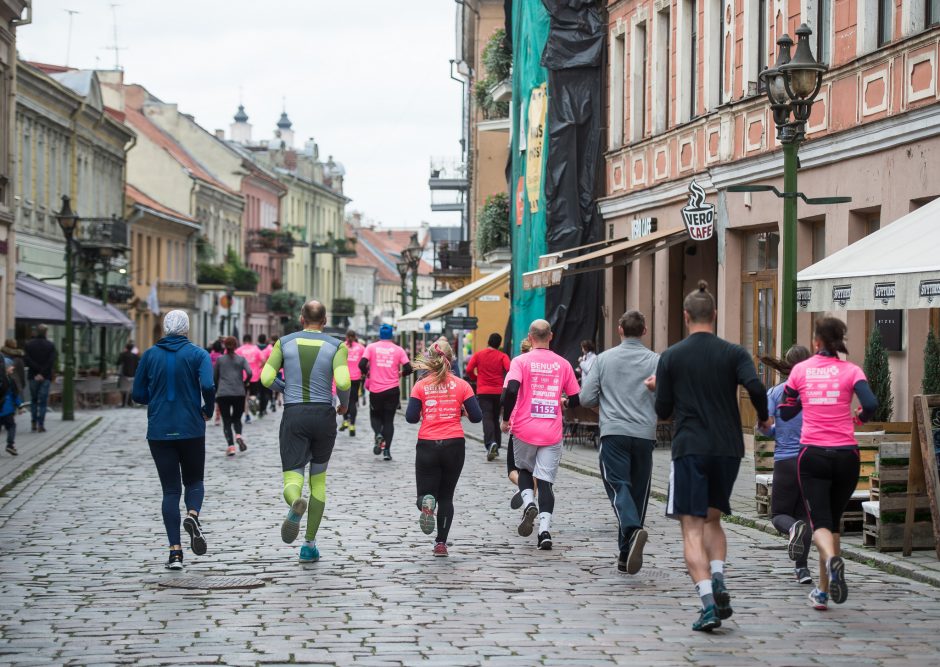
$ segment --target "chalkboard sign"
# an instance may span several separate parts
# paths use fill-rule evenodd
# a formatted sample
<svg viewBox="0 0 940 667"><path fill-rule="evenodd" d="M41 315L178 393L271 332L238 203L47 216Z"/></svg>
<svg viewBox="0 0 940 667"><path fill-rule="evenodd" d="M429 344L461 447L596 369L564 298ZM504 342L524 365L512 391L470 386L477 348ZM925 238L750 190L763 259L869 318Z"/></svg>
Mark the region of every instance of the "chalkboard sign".
<svg viewBox="0 0 940 667"><path fill-rule="evenodd" d="M889 351L902 351L902 324L903 310L875 310L875 321L881 335L885 349Z"/></svg>

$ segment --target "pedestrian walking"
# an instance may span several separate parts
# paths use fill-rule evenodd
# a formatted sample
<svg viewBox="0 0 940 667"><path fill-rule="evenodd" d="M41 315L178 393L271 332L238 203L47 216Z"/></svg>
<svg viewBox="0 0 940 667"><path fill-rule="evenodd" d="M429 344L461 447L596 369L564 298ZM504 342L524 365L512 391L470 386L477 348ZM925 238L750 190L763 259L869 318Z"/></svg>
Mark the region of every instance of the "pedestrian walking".
<svg viewBox="0 0 940 667"><path fill-rule="evenodd" d="M15 443L17 426L16 421L16 415L23 402L20 391L15 381L15 371L14 360L9 357L4 357L4 368L0 375L0 422L0 426L7 430L6 452L14 456L19 455Z"/></svg>
<svg viewBox="0 0 940 667"><path fill-rule="evenodd" d="M470 384L451 373L454 356L452 349L446 338L441 337L430 346L426 356L416 360L415 368L427 373L413 388L406 411L406 420L413 424L420 422L416 452L415 469L417 493L417 506L421 513L419 523L422 531L428 535L437 529L433 551L433 556L448 557L447 540L454 518L454 494L465 460L465 435L461 421L464 410L471 422L478 423L484 418Z"/></svg>
<svg viewBox="0 0 940 667"><path fill-rule="evenodd" d="M702 604L700 616L692 625L693 630L710 632L732 615L731 599L723 577L728 544L720 520L722 514L731 514L730 498L744 452L744 446L738 402L738 386L744 386L756 411L762 429L768 426L766 394L750 355L743 347L723 340L712 333L716 317L715 301L705 281L699 281L698 288L686 296L683 306L688 337L665 351L660 358L655 377L648 384L656 390L656 411L660 419L674 419L674 429L667 515L677 517L681 525L686 565Z"/></svg>
<svg viewBox="0 0 940 667"><path fill-rule="evenodd" d="M216 390L216 402L221 414L224 434L227 444L227 456L236 456L236 442L239 450L244 453L248 448L242 435L242 418L248 381L252 374L252 370L246 359L236 353L237 339L230 336L224 339L224 347L226 354L219 358L214 365L214 379Z"/></svg>
<svg viewBox="0 0 940 667"><path fill-rule="evenodd" d="M269 358L273 350L273 345L268 343L267 337L263 332L257 336L257 346L259 353L258 383L257 387L258 405L259 415L263 416L267 414L269 406L274 407L273 394L272 390L265 386L260 381L260 371ZM271 411L276 411L276 408Z"/></svg>
<svg viewBox="0 0 940 667"><path fill-rule="evenodd" d="M788 350L782 361L769 357L761 357L762 363L776 370L784 380L767 391L768 410L771 420L771 427L761 433L775 438L771 501L772 523L777 530L788 537L788 556L795 564L795 578L799 584L812 584L812 577L807 565L812 536L806 521L805 507L800 488L798 472L798 457L801 447L802 414L798 414L788 421L780 420L780 412L786 381L794 366L810 357L810 352L805 346L795 345Z"/></svg>
<svg viewBox="0 0 940 667"><path fill-rule="evenodd" d="M532 534L534 521L538 517L537 545L539 549L550 550L553 544L550 529L555 500L553 487L562 454L563 436L563 408L579 406L579 388L571 363L548 349L552 335L549 323L539 318L530 325L528 337L532 345L531 351L512 360L507 378L508 382L504 401L502 430L506 433L512 432L515 464L519 470L519 488L524 506L522 519L517 532L526 537ZM534 491L538 484L538 507L535 503Z"/></svg>
<svg viewBox="0 0 940 667"><path fill-rule="evenodd" d="M339 430L348 430L349 435L353 437L356 435L356 420L358 413L358 405L360 393L362 386L362 372L359 367L359 363L365 353L365 347L358 341L357 334L353 329L348 329L344 344L347 350L347 359L351 382L350 397L348 411Z"/></svg>
<svg viewBox="0 0 940 667"><path fill-rule="evenodd" d="M635 574L642 568L644 548L648 538L644 525L650 491L657 422L654 394L644 383L656 370L660 356L645 347L640 338L647 333L645 316L639 311L629 310L620 317L618 328L621 344L597 356L585 377L580 395L581 404L588 407L600 406L599 423L601 442L599 452L600 473L619 524L618 540L619 554L617 565L619 571Z"/></svg>
<svg viewBox="0 0 940 667"><path fill-rule="evenodd" d="M208 349L210 360L214 369L217 361L224 353L223 337L217 338ZM217 401L215 409L214 425L218 427L221 423L221 410Z"/></svg>
<svg viewBox="0 0 940 667"><path fill-rule="evenodd" d="M252 375L249 381L249 389L246 399L246 403L245 420L247 424L251 422L251 413L254 411L259 418L263 417L258 408L261 384L260 379L261 371L264 364L260 350L252 342L252 337L249 333L242 337L243 344L236 349L236 353L247 360L252 370Z"/></svg>
<svg viewBox="0 0 940 667"><path fill-rule="evenodd" d="M500 414L501 396L505 377L510 367L510 358L499 349L502 343L502 335L493 332L488 339L488 347L472 355L467 366L467 374L476 385L477 398L483 413L483 432L487 461L497 459L501 444Z"/></svg>
<svg viewBox="0 0 940 667"><path fill-rule="evenodd" d="M45 419L51 382L54 376L56 357L56 350L54 344L47 339L47 325L39 324L36 328L36 334L25 344L24 355L24 362L27 369L27 374L30 392L31 428L33 432L45 432Z"/></svg>
<svg viewBox="0 0 940 667"><path fill-rule="evenodd" d="M26 374L26 369L24 359L24 351L18 347L17 340L8 337L0 351L0 353L11 360L13 369L12 374L12 378L16 384L18 393L22 397L27 387Z"/></svg>
<svg viewBox="0 0 940 667"><path fill-rule="evenodd" d="M163 327L164 337L144 353L136 372L132 393L133 402L147 406L148 421L147 438L163 490L162 513L170 550L166 568L176 570L183 569L183 555L180 537L180 500L182 495L186 509L182 525L190 537L190 548L195 555L205 555L208 546L201 525L200 513L204 497L205 424L213 415L215 392L211 362L207 352L189 341L190 320L184 310L172 310L164 318Z"/></svg>
<svg viewBox="0 0 940 667"><path fill-rule="evenodd" d="M322 333L327 320L326 309L321 302L311 300L303 306L300 318L302 330L282 337L276 343L262 372L261 381L267 387L274 385L284 394L284 407L279 430L280 453L283 475L283 498L290 508L281 528L281 537L285 543L291 543L298 537L301 517L307 512L305 540L300 550L299 560L303 563L317 562L320 556L316 538L326 504L326 473L337 435L336 416L345 414L349 399L350 383L346 349L337 338ZM303 498L304 475L309 463L310 503ZM333 386L335 382L338 407L334 408ZM284 377L282 381L276 376L282 368Z"/></svg>
<svg viewBox="0 0 940 667"><path fill-rule="evenodd" d="M582 382L593 366L598 355L596 353L596 347L593 341L589 340L581 340L580 347L582 353L578 360L578 365L576 369L576 376Z"/></svg>
<svg viewBox="0 0 940 667"><path fill-rule="evenodd" d="M367 388L369 392L370 421L374 436L373 455L383 455L384 461L391 461L392 457L390 452L394 433L394 423L395 413L399 409L401 399L399 382L401 377L412 374L412 368L407 352L392 341L393 329L391 325L382 324L379 331L380 340L367 345L359 364L360 371L367 377Z"/></svg>
<svg viewBox="0 0 940 667"><path fill-rule="evenodd" d="M790 420L802 411L801 447L797 463L800 488L819 558L818 583L809 596L812 607L825 611L830 599L837 604L844 603L848 595L844 562L840 554L840 528L842 515L857 486L860 466L858 445L854 435L854 422L866 423L878 408L878 403L861 368L839 357L840 353L847 354L845 339L847 328L845 323L835 317L823 317L816 321L814 333L815 355L795 366L788 377L784 390L784 401L779 410L782 421ZM854 418L851 409L853 396L858 398L860 405ZM794 536L791 532L789 550L794 551Z"/></svg>
<svg viewBox="0 0 940 667"><path fill-rule="evenodd" d="M136 371L140 360L139 356L134 352L135 346L134 341L130 341L126 344L125 348L118 357L117 363L119 370L119 386L122 396L122 402L121 407L130 407L132 403L130 396Z"/></svg>

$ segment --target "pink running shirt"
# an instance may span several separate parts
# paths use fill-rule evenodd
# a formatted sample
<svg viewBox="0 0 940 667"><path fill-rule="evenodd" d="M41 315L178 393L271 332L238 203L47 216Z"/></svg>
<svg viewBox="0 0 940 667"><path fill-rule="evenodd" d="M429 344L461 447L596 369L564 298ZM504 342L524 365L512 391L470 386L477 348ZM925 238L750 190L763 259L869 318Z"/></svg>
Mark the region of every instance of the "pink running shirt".
<svg viewBox="0 0 940 667"><path fill-rule="evenodd" d="M375 393L389 390L399 386L400 374L400 366L409 363L409 357L403 348L388 340L380 340L367 346L362 356L369 361L369 391Z"/></svg>
<svg viewBox="0 0 940 667"><path fill-rule="evenodd" d="M867 380L862 370L853 363L832 357L816 354L811 358L796 365L792 370L787 383L787 387L798 392L801 400L803 421L800 443L806 445L841 447L857 445L854 435L854 424L851 409L855 383Z"/></svg>
<svg viewBox="0 0 940 667"><path fill-rule="evenodd" d="M350 379L354 381L361 379L361 372L359 368L359 362L363 357L365 350L365 346L358 342L354 342L351 346L347 343L343 343L347 348L347 359Z"/></svg>
<svg viewBox="0 0 940 667"><path fill-rule="evenodd" d="M245 358L248 362L252 370L251 382L256 382L260 381L261 372L265 362L262 357L262 353L255 344L245 344L235 350L235 353Z"/></svg>
<svg viewBox="0 0 940 667"><path fill-rule="evenodd" d="M533 349L528 353L518 356L512 360L506 381L520 381L520 386L515 407L510 420L512 434L523 442L538 446L554 445L561 442L563 437L563 409L561 405L562 392L568 396L577 395L580 390L573 369L567 360L547 349Z"/></svg>
<svg viewBox="0 0 940 667"><path fill-rule="evenodd" d="M432 377L427 376L416 383L410 396L422 402L421 423L418 434L419 440L440 440L464 438L465 434L461 422L463 403L475 394L466 381L449 374L446 382L442 385L434 385Z"/></svg>

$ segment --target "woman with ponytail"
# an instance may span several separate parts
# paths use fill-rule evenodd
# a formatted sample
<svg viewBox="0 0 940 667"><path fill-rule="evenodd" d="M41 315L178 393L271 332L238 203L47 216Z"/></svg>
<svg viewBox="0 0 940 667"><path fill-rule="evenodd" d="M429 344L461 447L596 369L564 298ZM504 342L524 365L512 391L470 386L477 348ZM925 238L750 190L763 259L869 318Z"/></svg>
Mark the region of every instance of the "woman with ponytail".
<svg viewBox="0 0 940 667"><path fill-rule="evenodd" d="M414 386L406 412L406 420L413 424L421 422L417 440L416 461L417 506L421 512L419 525L426 535L438 528L433 551L435 556L446 557L448 553L446 544L454 513L453 499L455 489L465 461L465 437L461 421L464 410L472 423L481 423L483 415L472 389L467 382L455 376L451 371L454 355L446 338L441 337L431 345L426 355L415 362L414 369L427 372Z"/></svg>
<svg viewBox="0 0 940 667"><path fill-rule="evenodd" d="M848 352L845 344L846 324L835 317L823 317L816 321L814 343L817 354L793 367L784 389L784 400L778 411L784 421L791 420L802 411L801 446L797 461L798 478L815 545L819 554L820 568L818 585L809 595L812 606L819 611L827 609L829 599L840 605L847 599L848 591L844 573L845 566L840 554L840 525L843 512L857 486L860 466L858 446L854 436L854 422L867 422L879 405L858 365L840 359L839 354ZM851 408L853 395L858 397L861 406L853 419Z"/></svg>

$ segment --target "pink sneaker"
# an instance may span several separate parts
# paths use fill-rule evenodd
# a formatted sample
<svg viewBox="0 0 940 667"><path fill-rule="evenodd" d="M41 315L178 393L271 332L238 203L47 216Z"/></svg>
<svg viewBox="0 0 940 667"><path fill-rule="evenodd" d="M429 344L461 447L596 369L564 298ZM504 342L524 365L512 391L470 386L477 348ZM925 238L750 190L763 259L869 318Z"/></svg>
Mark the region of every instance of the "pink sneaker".
<svg viewBox="0 0 940 667"><path fill-rule="evenodd" d="M445 542L437 542L433 549L433 555L436 557L446 557L449 555L447 546Z"/></svg>

